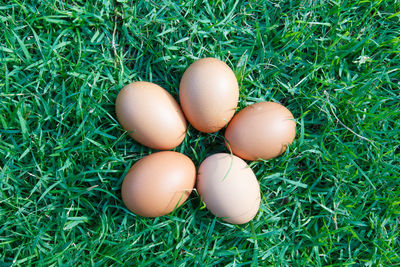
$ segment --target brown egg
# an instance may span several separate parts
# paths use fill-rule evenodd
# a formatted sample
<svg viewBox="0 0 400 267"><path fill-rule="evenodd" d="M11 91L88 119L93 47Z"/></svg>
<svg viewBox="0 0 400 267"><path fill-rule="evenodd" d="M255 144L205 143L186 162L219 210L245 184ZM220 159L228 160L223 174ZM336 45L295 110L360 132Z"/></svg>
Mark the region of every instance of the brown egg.
<svg viewBox="0 0 400 267"><path fill-rule="evenodd" d="M153 149L166 150L171 149L177 146L184 140L187 126L185 118L179 106L173 97L163 88L153 83L147 82L134 82L124 87L119 93L116 100L116 112L118 120L122 126L130 135L134 139L138 142Z"/></svg>
<svg viewBox="0 0 400 267"><path fill-rule="evenodd" d="M205 58L196 61L192 64L189 67L184 73L180 83L179 93L182 109L189 122L199 131L209 133L216 132L222 128L230 121L233 116L238 103L239 94L238 83L236 78L229 66L220 60L213 58Z"/></svg>
<svg viewBox="0 0 400 267"><path fill-rule="evenodd" d="M129 210L138 215L145 217L156 217L166 215L184 203L193 189L195 182L196 171L193 163L190 158L180 153L171 151L162 151L144 157L134 164L129 171L123 181L121 191L123 201Z"/></svg>
<svg viewBox="0 0 400 267"><path fill-rule="evenodd" d="M221 218L225 221L234 224L242 224L248 222L254 218L260 206L260 191L258 182L255 175L249 166L241 159L233 155L225 153L219 153L207 157L201 164L198 171L197 182L197 189L208 210L209 210L216 216Z"/></svg>
<svg viewBox="0 0 400 267"><path fill-rule="evenodd" d="M292 113L285 107L280 104L272 102L261 102L248 106L235 115L225 131L225 137L230 148L234 154L246 160L269 159L276 157L283 153L286 149L287 145L292 143L294 139L296 125Z"/></svg>

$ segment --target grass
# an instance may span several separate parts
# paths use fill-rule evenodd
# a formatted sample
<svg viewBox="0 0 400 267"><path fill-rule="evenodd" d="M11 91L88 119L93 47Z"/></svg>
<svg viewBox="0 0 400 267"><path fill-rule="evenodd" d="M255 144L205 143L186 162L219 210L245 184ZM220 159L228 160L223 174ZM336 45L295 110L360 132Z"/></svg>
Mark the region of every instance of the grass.
<svg viewBox="0 0 400 267"><path fill-rule="evenodd" d="M400 37L400 1L316 1L139 1L43 1L13 0L0 3L0 266L118 265L211 266L271 265L282 266L377 266L400 265ZM220 58L233 68L240 85L240 109L252 103L268 100L281 102L292 111L298 122L296 141L285 154L273 160L249 163L260 181L262 201L259 213L251 223L239 226L227 224L213 217L202 205L195 192L185 205L170 215L154 219L140 218L129 212L121 202L120 187L124 176L132 164L153 151L134 142L122 129L116 120L114 104L118 91L129 82L139 80L152 81L167 89L177 98L180 79L185 69L196 59L208 56ZM225 150L222 133L202 134L190 127L187 137L177 150L191 157L197 166L208 155Z"/></svg>

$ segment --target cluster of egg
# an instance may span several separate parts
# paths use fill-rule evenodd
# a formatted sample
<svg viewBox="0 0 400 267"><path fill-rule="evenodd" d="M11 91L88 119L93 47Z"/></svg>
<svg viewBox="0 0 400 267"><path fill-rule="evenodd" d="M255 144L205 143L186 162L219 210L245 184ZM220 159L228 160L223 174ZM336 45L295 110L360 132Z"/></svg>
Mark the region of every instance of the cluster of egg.
<svg viewBox="0 0 400 267"><path fill-rule="evenodd" d="M200 164L197 174L195 165L190 158L183 154L172 151L160 151L144 157L134 164L124 178L121 191L124 204L135 214L147 217L155 217L168 214L184 203L191 193L195 186L206 206L213 214L227 222L235 224L243 224L255 217L260 205L260 188L256 176L244 160L270 159L282 154L295 137L295 124L293 116L289 110L280 104L272 102L261 102L248 106L234 116L239 98L239 88L235 75L228 65L216 58L205 58L194 62L184 73L180 83L179 96L182 109L171 95L158 85L148 82L134 82L123 88L118 95L116 102L116 113L121 126L138 142L156 150L169 150L179 145L185 138L187 125L186 118L193 127L202 132L209 133L217 132L227 125L225 132L226 147L233 153L220 153L209 156Z"/></svg>

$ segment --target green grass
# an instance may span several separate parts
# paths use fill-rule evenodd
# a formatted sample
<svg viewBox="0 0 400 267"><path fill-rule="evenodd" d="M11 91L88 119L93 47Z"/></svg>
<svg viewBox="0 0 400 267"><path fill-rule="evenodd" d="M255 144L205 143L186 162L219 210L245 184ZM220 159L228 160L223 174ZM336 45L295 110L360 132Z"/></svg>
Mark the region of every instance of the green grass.
<svg viewBox="0 0 400 267"><path fill-rule="evenodd" d="M340 266L384 266L400 264L400 1L331 0L289 1L148 1L43 1L13 0L0 3L0 266L120 265L209 266L213 265ZM188 202L173 214L155 219L140 218L128 211L121 200L120 189L123 177L132 164L152 151L131 140L117 122L113 103L120 89L129 82L140 80L156 82L177 98L180 79L185 69L196 59L208 56L220 58L233 68L240 85L240 109L252 103L268 100L281 102L291 110L298 121L296 141L284 155L270 161L250 163L260 182L262 197L260 211L251 223L238 226L224 223L203 208L198 196L194 192ZM187 138L176 150L190 156L197 166L208 155L225 150L222 133L202 134L190 127Z"/></svg>

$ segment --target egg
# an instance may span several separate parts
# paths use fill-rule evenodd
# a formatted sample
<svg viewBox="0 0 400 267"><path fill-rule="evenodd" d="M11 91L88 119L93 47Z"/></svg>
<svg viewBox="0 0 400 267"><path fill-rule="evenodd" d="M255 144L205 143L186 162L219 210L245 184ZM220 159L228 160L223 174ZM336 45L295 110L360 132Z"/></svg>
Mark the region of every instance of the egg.
<svg viewBox="0 0 400 267"><path fill-rule="evenodd" d="M187 126L185 118L183 113L175 99L163 88L153 83L147 82L133 82L122 89L119 93L116 100L116 113L118 120L124 129L129 133L132 138L143 145L147 146L154 149L163 150L171 149L179 145L184 140Z"/></svg>
<svg viewBox="0 0 400 267"><path fill-rule="evenodd" d="M296 131L296 124L293 115L287 108L280 104L272 102L261 102L248 106L235 115L226 129L225 133L225 137L228 148L230 148L234 154L246 160L269 159L276 157L283 153L286 149L287 145L291 144L295 137Z"/></svg>
<svg viewBox="0 0 400 267"><path fill-rule="evenodd" d="M215 58L204 58L193 62L184 73L180 83L179 92L179 97L183 112L190 123L193 127L202 132L208 133L217 132L229 122L233 116L238 103L239 94L238 83L235 75L232 70L227 64L220 60Z"/></svg>
<svg viewBox="0 0 400 267"><path fill-rule="evenodd" d="M260 191L259 184L251 168L241 159L233 155L225 153L217 153L206 158L201 164L198 171L196 186L199 194L206 205L207 209L216 216L227 222L234 224L243 224L248 222L254 218L259 209L260 203Z"/></svg>
<svg viewBox="0 0 400 267"><path fill-rule="evenodd" d="M196 175L196 170L193 162L187 156L177 152L171 151L162 151L145 156L133 165L128 172L123 181L121 191L122 199L128 209L138 215L145 217L156 217L166 215L183 204L191 193L194 187Z"/></svg>

